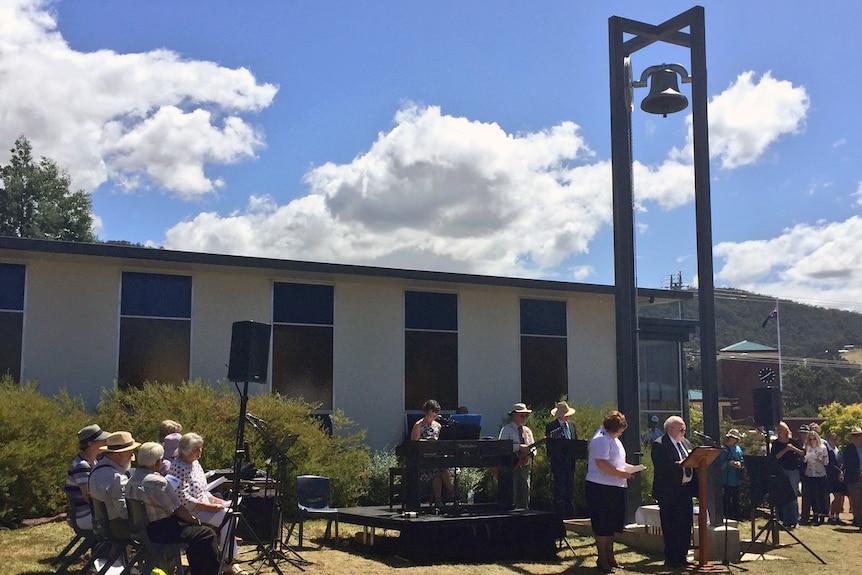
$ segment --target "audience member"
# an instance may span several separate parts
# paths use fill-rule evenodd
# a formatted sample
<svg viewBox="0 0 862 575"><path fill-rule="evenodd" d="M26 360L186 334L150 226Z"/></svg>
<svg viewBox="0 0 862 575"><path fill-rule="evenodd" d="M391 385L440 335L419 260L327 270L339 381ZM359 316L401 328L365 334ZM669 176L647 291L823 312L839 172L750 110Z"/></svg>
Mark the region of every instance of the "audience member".
<svg viewBox="0 0 862 575"><path fill-rule="evenodd" d="M844 479L843 455L837 444L837 434L833 432L829 436L827 442L827 451L829 459L829 463L827 467L827 486L828 490L832 495L832 501L830 505L830 512L829 523L835 525L845 525L844 521L840 519L840 513L843 511L846 492L846 487Z"/></svg>
<svg viewBox="0 0 862 575"><path fill-rule="evenodd" d="M169 474L172 462L177 458L178 452L179 442L182 436L178 433L170 433L162 439L161 444L165 453L159 471L161 475L165 476Z"/></svg>
<svg viewBox="0 0 862 575"><path fill-rule="evenodd" d="M162 445L154 442L147 442L139 447L137 462L138 466L126 486L126 499L143 501L149 522L146 529L151 541L162 544L183 543L188 545L186 552L191 575L217 575L220 561L214 528L208 525L202 525L201 520L190 513L182 504L168 481L158 472L164 452Z"/></svg>
<svg viewBox="0 0 862 575"><path fill-rule="evenodd" d="M741 519L741 515L739 495L740 476L744 467L744 459L742 451L739 446L740 434L737 429L730 429L726 435L726 440L718 459L721 473L723 492L723 504L724 516L737 521Z"/></svg>
<svg viewBox="0 0 862 575"><path fill-rule="evenodd" d="M805 452L801 444L791 437L790 429L785 422L780 421L775 431L776 436L771 445L770 456L775 457L778 461L791 486L794 495L794 499L778 508L779 518L787 529L795 529L799 524L799 510L797 498L799 497L799 475L800 463Z"/></svg>
<svg viewBox="0 0 862 575"><path fill-rule="evenodd" d="M199 460L202 454L204 440L198 433L185 433L179 441L177 458L172 462L170 475L176 477L179 481L179 486L176 490L179 498L188 511L200 518L204 522L220 530L220 546L224 551L229 530L223 527L229 510L230 502L217 497L207 490L208 482ZM236 544L233 540L233 557L237 554Z"/></svg>
<svg viewBox="0 0 862 575"><path fill-rule="evenodd" d="M67 517L67 521L84 530L92 530L92 516L90 508L90 498L88 482L90 473L95 465L101 447L105 445L109 433L102 430L96 423L85 427L77 432L78 444L78 454L73 460L67 475L64 489L73 506L74 512L72 516Z"/></svg>
<svg viewBox="0 0 862 575"><path fill-rule="evenodd" d="M844 479L853 517L853 525L862 529L862 468L860 468L860 461L862 461L862 429L856 425L850 432L851 441L843 448L842 452L844 467Z"/></svg>
<svg viewBox="0 0 862 575"><path fill-rule="evenodd" d="M131 532L125 498L125 485L128 481L131 464L134 452L140 445L128 431L120 431L110 434L106 439L106 444L99 449L104 455L90 474L88 485L91 498L100 501L106 505L109 531L116 538L125 539L131 537Z"/></svg>
<svg viewBox="0 0 862 575"><path fill-rule="evenodd" d="M174 420L167 419L160 422L159 427L159 442L162 443L167 436L174 433L182 433L182 425Z"/></svg>
<svg viewBox="0 0 862 575"><path fill-rule="evenodd" d="M805 446L805 453L804 457L805 467L804 474L807 481L803 483L803 499L810 507L803 506L801 523L807 523L809 519L809 513L813 510L813 517L809 520L818 525L823 523L828 513L828 506L824 504L828 499L828 493L826 489L826 466L828 462L828 452L818 434L813 431L809 431ZM805 490L807 490L807 499Z"/></svg>

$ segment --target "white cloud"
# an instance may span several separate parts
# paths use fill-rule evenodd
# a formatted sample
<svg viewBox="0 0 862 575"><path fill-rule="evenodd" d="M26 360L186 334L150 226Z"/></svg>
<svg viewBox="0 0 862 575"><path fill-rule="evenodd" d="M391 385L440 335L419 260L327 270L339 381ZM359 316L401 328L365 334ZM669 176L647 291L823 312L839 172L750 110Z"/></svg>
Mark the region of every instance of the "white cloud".
<svg viewBox="0 0 862 575"><path fill-rule="evenodd" d="M862 237L862 217L854 216L842 222L819 222L813 225L801 224L785 230L774 239L719 243L715 248L717 277L723 284L760 293L767 293L804 301L821 302L825 305L859 310L862 299L862 254L858 249L858 238ZM718 266L719 258L725 262Z"/></svg>
<svg viewBox="0 0 862 575"><path fill-rule="evenodd" d="M397 113L393 130L379 135L368 151L346 164L327 163L306 173L309 194L280 207L270 199L255 198L245 213L223 218L208 212L170 229L165 247L329 261L374 263L380 265L530 276L548 274L568 256L585 253L594 235L611 220L608 162L587 163L593 157L574 124L569 121L540 132L518 135L507 133L496 124L478 122L442 114L440 108L409 106Z"/></svg>
<svg viewBox="0 0 862 575"><path fill-rule="evenodd" d="M259 84L247 69L227 69L211 62L183 60L172 51L160 50L136 54L120 54L106 49L83 54L70 48L58 30L56 20L48 10L51 4L48 0L3 0L0 4L0 75L3 79L0 102L4 122L0 122L0 140L10 144L22 133L30 140L37 155L50 157L69 171L75 189L91 190L111 178L126 186L159 186L188 199L214 192L222 183L205 175L206 164L229 164L252 156L264 144L262 135L239 115L257 112L269 106L278 88L270 84Z"/></svg>
<svg viewBox="0 0 862 575"><path fill-rule="evenodd" d="M708 106L710 158L718 158L720 167L728 170L756 163L771 145L785 135L798 133L803 129L810 103L805 87L795 86L790 82L773 78L770 72L763 73L759 81L754 81L754 72L749 71L741 74L728 88L711 99ZM682 150L673 149L669 158L689 164L693 156L692 119L691 114L687 119L689 126L687 142Z"/></svg>
<svg viewBox="0 0 862 575"><path fill-rule="evenodd" d="M408 106L396 114L394 128L378 137L368 150L347 164L327 163L309 171L304 178L310 192L280 207L273 198L254 198L246 211L225 218L206 212L167 231L165 247L217 252L507 275L554 277L571 273L570 279L582 280L594 270L583 266L560 273L558 266L568 257L587 253L596 234L611 223L610 162L595 159L574 123L565 122L540 132L520 135L507 133L496 124L443 115L440 108ZM729 169L756 160L777 138L799 126L808 105L804 91L765 76L757 85L744 73L733 86L712 101L720 106L710 123L720 132L716 154ZM690 153L673 149L663 163L652 167L636 161L632 168L636 189L636 209L643 211L650 201L666 211L693 201L693 173ZM753 124L737 124L721 107L731 99ZM790 107L792 122L780 123L768 119ZM758 133L756 145L742 146L751 131ZM749 95L764 97L780 96L771 105ZM789 106L787 91L805 106Z"/></svg>

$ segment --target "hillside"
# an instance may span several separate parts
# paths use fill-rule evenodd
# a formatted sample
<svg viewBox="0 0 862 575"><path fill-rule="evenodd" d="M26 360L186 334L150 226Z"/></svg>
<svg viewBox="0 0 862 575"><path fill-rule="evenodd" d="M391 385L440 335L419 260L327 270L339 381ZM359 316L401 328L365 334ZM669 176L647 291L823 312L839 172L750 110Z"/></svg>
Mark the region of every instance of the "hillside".
<svg viewBox="0 0 862 575"><path fill-rule="evenodd" d="M854 345L862 351L862 314L780 300L778 304L782 356L789 357L836 360L861 357L862 352L848 347ZM743 340L778 348L778 320L770 319L765 328L761 324L775 306L775 298L732 289L716 289L715 308L717 350ZM678 304L642 308L642 315L650 316L679 317L686 319L698 319L698 304L696 296L693 300L682 303L680 317ZM693 349L699 349L699 342L696 337L687 347ZM838 352L842 349L853 349L852 354Z"/></svg>

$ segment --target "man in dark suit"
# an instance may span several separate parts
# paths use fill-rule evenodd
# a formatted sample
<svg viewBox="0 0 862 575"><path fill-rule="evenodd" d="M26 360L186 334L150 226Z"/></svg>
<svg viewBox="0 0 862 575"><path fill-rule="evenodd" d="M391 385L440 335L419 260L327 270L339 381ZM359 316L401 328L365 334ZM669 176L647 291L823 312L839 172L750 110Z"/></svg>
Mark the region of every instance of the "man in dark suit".
<svg viewBox="0 0 862 575"><path fill-rule="evenodd" d="M577 432L574 424L568 420L576 411L564 401L560 401L549 413L556 418L546 425L545 436L547 440L547 449L553 481L554 507L564 520L575 517L575 511L573 501L574 479L574 455L573 444L563 443L577 440Z"/></svg>
<svg viewBox="0 0 862 575"><path fill-rule="evenodd" d="M842 452L844 468L844 476L851 509L853 516L853 525L862 529L862 478L860 462L862 459L862 430L858 427L853 427L850 433L851 441L843 448Z"/></svg>
<svg viewBox="0 0 862 575"><path fill-rule="evenodd" d="M664 434L652 444L651 457L654 467L653 496L658 500L664 545L665 565L675 569L686 567L686 558L691 539L693 509L692 498L696 493L697 478L693 469L683 468L680 464L694 448L685 437L686 425L682 417L670 416L664 423Z"/></svg>

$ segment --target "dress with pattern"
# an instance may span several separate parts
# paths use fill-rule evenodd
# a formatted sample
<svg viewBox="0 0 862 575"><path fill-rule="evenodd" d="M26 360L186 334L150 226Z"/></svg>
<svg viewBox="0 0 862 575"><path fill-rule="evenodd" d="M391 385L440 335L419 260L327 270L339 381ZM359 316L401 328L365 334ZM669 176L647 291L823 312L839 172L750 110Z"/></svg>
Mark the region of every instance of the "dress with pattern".
<svg viewBox="0 0 862 575"><path fill-rule="evenodd" d="M439 427L433 425L433 421L430 425L424 419L419 422L419 440L439 440ZM420 468L420 481L425 482L431 481L436 475L440 473L441 469L437 468Z"/></svg>

